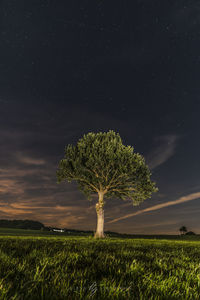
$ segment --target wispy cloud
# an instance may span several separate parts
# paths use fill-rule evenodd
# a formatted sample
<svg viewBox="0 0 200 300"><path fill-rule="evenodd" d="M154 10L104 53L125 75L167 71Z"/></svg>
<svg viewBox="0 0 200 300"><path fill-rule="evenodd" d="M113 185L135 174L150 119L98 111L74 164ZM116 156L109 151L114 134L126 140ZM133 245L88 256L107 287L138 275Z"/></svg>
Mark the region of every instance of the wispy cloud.
<svg viewBox="0 0 200 300"><path fill-rule="evenodd" d="M1 217L10 219L15 218L19 219L20 218L24 219L26 217L44 222L45 222L45 225L56 225L69 227L79 225L79 221L87 218L87 209L85 209L86 212L83 213L83 209L81 214L79 206L69 206L55 205L45 206L44 207L45 199L41 199L43 200L35 205L35 203L20 202L16 203L12 203L0 202L0 215Z"/></svg>
<svg viewBox="0 0 200 300"><path fill-rule="evenodd" d="M17 180L7 179L0 179L0 193L11 193L17 195L15 194L20 194L24 192L22 185L23 184L19 184Z"/></svg>
<svg viewBox="0 0 200 300"><path fill-rule="evenodd" d="M21 154L17 156L19 157L18 158L20 162L30 165L41 165L45 164L45 160L43 159L39 159L32 157L27 156L22 154Z"/></svg>
<svg viewBox="0 0 200 300"><path fill-rule="evenodd" d="M167 135L163 136L160 136L155 139L155 147L153 151L147 156L147 163L150 169L154 169L158 166L166 162L170 157L174 155L179 137L180 136L174 135Z"/></svg>
<svg viewBox="0 0 200 300"><path fill-rule="evenodd" d="M107 222L110 223L114 223L121 220L129 218L133 216L139 215L143 213L157 210L174 205L180 204L186 202L200 198L200 192L196 192L198 193L193 193L182 197L174 201L169 201L165 203L156 205L142 210L136 212L131 214L128 214L122 217L114 219L114 220Z"/></svg>

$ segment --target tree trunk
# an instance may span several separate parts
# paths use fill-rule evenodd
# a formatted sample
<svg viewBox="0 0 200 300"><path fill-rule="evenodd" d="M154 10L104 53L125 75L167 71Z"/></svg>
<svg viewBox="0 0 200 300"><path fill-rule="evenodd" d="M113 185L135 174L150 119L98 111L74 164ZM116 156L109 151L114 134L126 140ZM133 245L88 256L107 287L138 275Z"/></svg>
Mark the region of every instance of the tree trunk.
<svg viewBox="0 0 200 300"><path fill-rule="evenodd" d="M106 237L104 235L104 212L103 208L104 204L103 199L103 193L99 193L99 201L96 205L97 219L97 229L95 234L95 238L102 238Z"/></svg>

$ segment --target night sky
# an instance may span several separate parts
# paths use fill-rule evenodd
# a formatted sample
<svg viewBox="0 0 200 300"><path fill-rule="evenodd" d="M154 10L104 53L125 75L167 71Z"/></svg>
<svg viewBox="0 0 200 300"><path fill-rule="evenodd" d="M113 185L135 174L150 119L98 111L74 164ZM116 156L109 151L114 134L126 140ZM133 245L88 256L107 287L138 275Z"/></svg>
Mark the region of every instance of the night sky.
<svg viewBox="0 0 200 300"><path fill-rule="evenodd" d="M113 130L119 133L124 144L133 146L135 150L144 156L152 172L152 180L156 181L159 191L137 207L133 207L131 202L117 199L107 199L105 207L105 230L139 234L178 234L179 227L184 225L190 230L200 234L200 139L199 135L200 121L200 3L195 0L143 0L99 1L2 0L0 6L0 219L28 219L37 220L51 226L90 230L96 230L96 216L95 205L97 198L90 202L78 189L76 182L57 184L56 171L59 160L63 158L64 148L67 144L74 144L86 133Z"/></svg>

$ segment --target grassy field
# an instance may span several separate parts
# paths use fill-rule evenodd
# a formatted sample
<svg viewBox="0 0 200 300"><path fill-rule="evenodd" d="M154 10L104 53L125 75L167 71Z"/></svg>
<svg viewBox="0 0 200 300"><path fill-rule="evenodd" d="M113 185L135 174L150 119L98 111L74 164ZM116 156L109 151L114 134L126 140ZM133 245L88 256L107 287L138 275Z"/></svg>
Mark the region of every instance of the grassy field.
<svg viewBox="0 0 200 300"><path fill-rule="evenodd" d="M48 233L28 231L0 229L0 300L44 299L48 300L61 299L164 299L200 299L200 244L199 237L183 237L197 240L187 240L155 239L144 239L138 238L132 239L112 238L101 240L95 240L91 237L72 237L65 235L52 236Z"/></svg>

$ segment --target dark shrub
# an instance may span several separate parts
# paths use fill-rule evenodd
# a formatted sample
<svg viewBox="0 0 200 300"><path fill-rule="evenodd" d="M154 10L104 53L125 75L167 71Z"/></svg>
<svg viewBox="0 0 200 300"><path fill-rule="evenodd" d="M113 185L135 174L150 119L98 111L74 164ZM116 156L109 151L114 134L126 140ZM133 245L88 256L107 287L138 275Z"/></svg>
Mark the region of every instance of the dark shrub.
<svg viewBox="0 0 200 300"><path fill-rule="evenodd" d="M184 234L186 235L196 235L194 232L190 231L186 233Z"/></svg>

